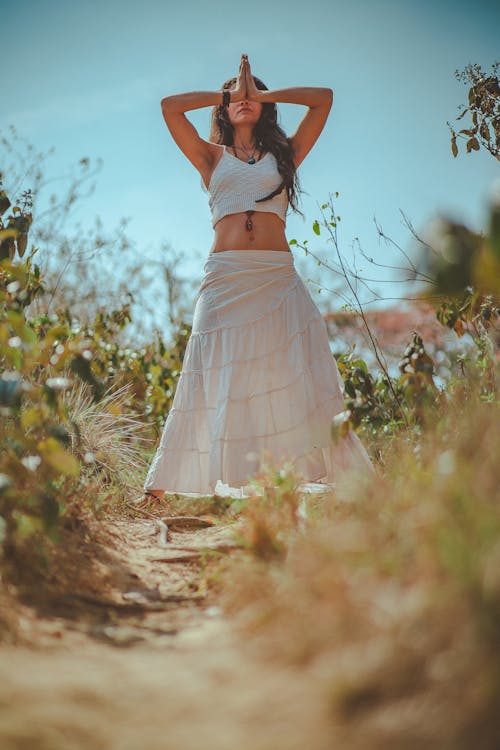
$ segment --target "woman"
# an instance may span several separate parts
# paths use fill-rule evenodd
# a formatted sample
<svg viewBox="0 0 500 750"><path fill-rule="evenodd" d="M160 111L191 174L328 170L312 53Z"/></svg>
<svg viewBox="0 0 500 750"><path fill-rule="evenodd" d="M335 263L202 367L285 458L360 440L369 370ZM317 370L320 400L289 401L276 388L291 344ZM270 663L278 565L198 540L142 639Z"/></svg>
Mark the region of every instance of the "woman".
<svg viewBox="0 0 500 750"><path fill-rule="evenodd" d="M231 488L243 488L264 462L290 461L307 482L334 482L342 470L354 468L372 472L372 464L358 437L350 430L340 443L331 442L331 419L344 409L342 381L330 350L324 321L296 270L285 234L285 219L288 206L297 211L298 180L296 170L320 135L331 107L334 92L329 88L297 87L271 91L252 75L247 55L241 55L238 77L229 79L218 92L192 92L165 97L161 102L164 119L175 142L201 175L211 208L214 238L197 298L192 329L173 403L164 427L162 437L144 484L145 502L157 502L165 492L212 494L219 481ZM303 104L309 108L294 135L288 138L277 123L276 102ZM184 112L213 105L210 141L202 139Z"/></svg>

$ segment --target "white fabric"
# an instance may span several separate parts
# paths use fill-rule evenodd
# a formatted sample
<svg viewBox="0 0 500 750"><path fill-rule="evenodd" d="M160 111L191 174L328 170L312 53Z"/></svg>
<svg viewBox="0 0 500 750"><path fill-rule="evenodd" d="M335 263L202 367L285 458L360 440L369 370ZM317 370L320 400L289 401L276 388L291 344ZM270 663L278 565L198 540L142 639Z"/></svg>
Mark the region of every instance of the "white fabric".
<svg viewBox="0 0 500 750"><path fill-rule="evenodd" d="M208 188L209 204L212 214L212 222L213 226L226 215L251 210L276 213L284 222L288 206L288 198L286 188L272 198L261 203L256 203L256 199L264 198L279 186L282 180L277 167L277 161L273 154L269 152L260 160L251 165L239 159L230 153L224 145L224 151L212 174Z"/></svg>
<svg viewBox="0 0 500 750"><path fill-rule="evenodd" d="M358 436L351 431L340 443L332 443L330 432L332 417L344 410L343 383L329 345L325 322L295 268L292 252L271 250L230 250L211 254L204 265L205 273L197 296L192 329L172 407L168 415L157 451L149 469L144 488L187 493L213 493L218 481L230 487L243 487L267 458L276 463L291 461L306 482L334 482L342 469L373 471L372 464Z"/></svg>

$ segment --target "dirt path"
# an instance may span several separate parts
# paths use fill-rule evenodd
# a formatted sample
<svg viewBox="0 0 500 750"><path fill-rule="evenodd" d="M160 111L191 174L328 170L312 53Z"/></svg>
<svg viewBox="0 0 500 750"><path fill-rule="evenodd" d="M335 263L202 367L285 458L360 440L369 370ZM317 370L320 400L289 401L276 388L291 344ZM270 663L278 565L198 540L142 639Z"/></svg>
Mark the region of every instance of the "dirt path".
<svg viewBox="0 0 500 750"><path fill-rule="evenodd" d="M24 604L20 622L27 645L0 647L0 747L4 750L68 750L118 748L122 750L184 750L198 748L224 750L321 750L333 747L324 680L313 673L265 663L249 643L243 643L204 585L204 562L207 554L230 554L235 544L230 524L183 530L170 524L167 544L164 530L153 518L106 520L106 546L87 563L107 584L93 591L91 585L67 591L48 615Z"/></svg>

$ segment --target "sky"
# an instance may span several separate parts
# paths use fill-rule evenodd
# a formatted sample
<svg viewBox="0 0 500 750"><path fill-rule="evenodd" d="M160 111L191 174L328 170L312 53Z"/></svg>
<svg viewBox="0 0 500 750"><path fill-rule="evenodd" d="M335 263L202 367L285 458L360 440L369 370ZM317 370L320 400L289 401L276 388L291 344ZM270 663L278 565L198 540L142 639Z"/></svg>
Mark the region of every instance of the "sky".
<svg viewBox="0 0 500 750"><path fill-rule="evenodd" d="M447 215L479 231L486 229L489 199L499 174L498 162L484 150L467 155L461 143L459 157L452 158L448 122L455 123L459 105L467 102L467 86L455 79L455 71L477 62L487 71L499 56L500 3L496 0L367 0L253 1L247 4L231 2L131 0L23 0L22 4L0 0L3 70L0 116L0 133L11 125L39 150L55 149L45 166L52 175L63 175L83 157L104 160L93 194L77 207L73 220L90 225L98 215L109 232L126 216L128 235L145 257L161 261L166 243L185 256L185 268L194 279L199 278L213 238L207 195L202 191L199 174L173 142L161 114L160 101L165 95L195 90L218 91L224 80L237 72L241 52L247 52L253 72L271 89L299 86L328 86L334 90L333 106L325 128L299 170L305 219L291 213L287 221L287 239L308 240L311 250L333 254L335 249L311 231L312 220L321 216L318 206L338 191L339 247L348 260L358 243L376 262L392 265L402 261L398 253L379 238L375 223L406 250L412 242L403 212L420 233L439 215ZM403 288L389 281L395 274L360 263L360 270L381 280L375 287L387 297L397 297ZM291 135L305 113L305 106L278 104L281 126ZM208 139L210 107L187 113L201 136ZM295 249L298 263L304 254Z"/></svg>

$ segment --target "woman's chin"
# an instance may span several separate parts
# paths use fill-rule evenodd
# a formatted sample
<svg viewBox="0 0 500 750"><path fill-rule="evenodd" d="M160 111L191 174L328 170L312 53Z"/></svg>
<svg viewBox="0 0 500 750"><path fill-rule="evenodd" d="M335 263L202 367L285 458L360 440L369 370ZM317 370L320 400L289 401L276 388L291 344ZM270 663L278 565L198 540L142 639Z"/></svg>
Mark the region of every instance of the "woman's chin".
<svg viewBox="0 0 500 750"><path fill-rule="evenodd" d="M243 113L233 118L231 121L233 125L244 124L257 124L259 118L252 113L248 112L249 113Z"/></svg>

